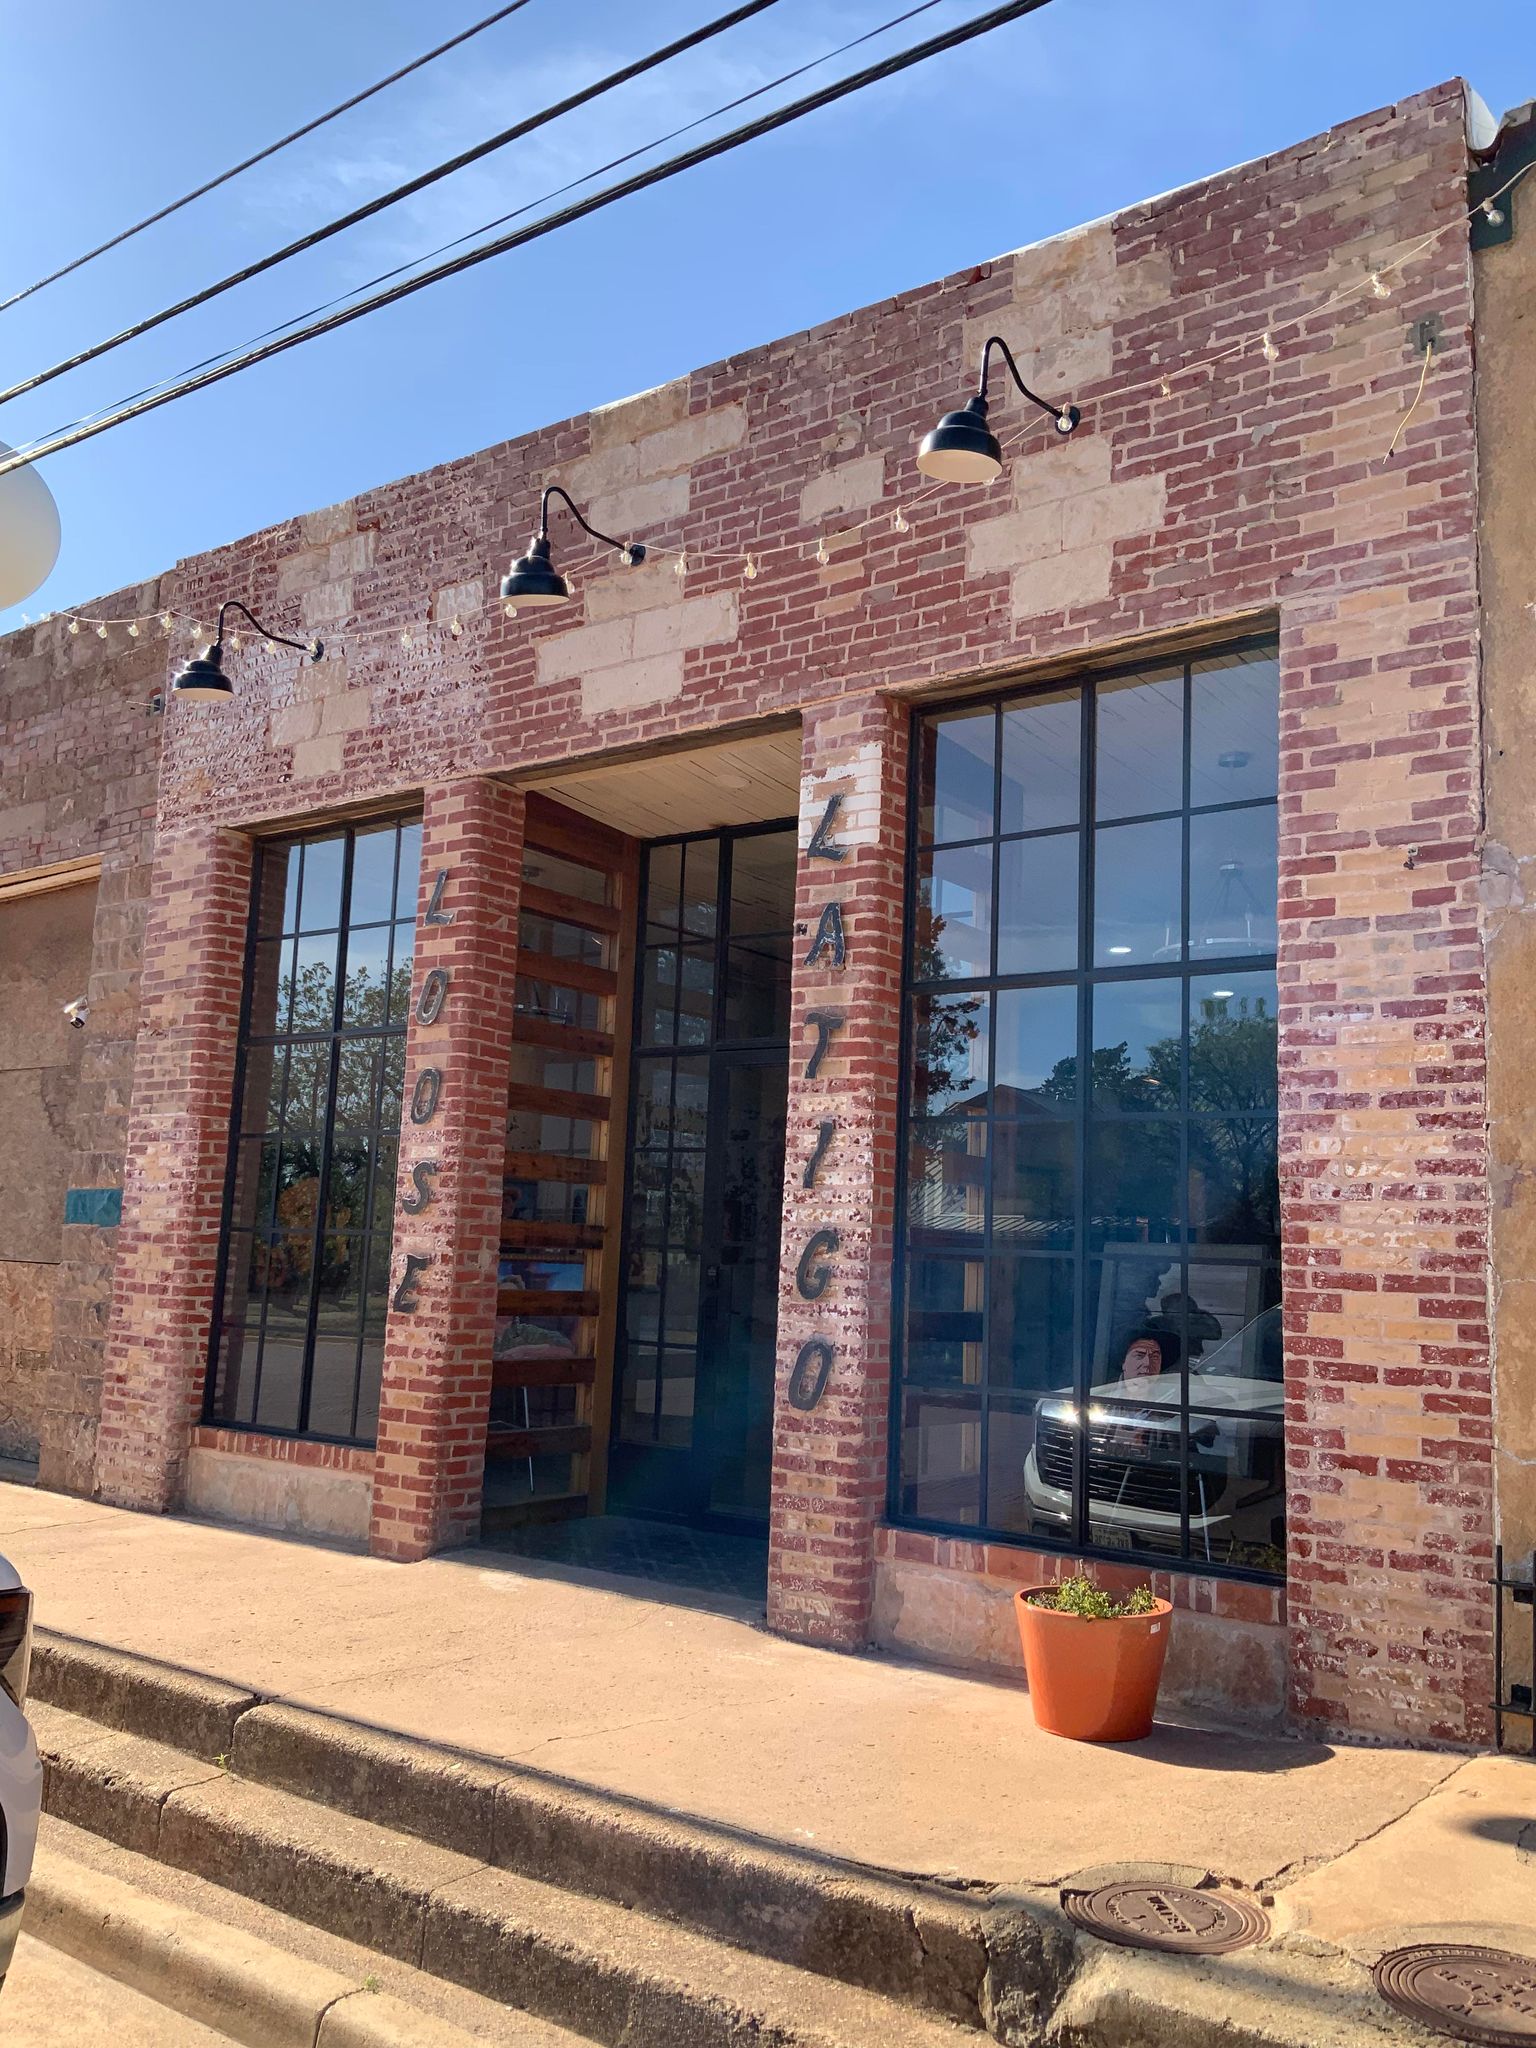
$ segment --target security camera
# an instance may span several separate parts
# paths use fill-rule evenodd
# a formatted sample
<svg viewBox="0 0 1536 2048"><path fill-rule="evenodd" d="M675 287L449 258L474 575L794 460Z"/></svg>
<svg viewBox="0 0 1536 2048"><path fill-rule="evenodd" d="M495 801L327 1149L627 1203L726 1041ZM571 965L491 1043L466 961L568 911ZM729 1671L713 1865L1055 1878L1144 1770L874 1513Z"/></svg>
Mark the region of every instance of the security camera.
<svg viewBox="0 0 1536 2048"><path fill-rule="evenodd" d="M64 1015L71 1027L78 1030L85 1028L90 1014L88 1001L83 996L64 1005Z"/></svg>

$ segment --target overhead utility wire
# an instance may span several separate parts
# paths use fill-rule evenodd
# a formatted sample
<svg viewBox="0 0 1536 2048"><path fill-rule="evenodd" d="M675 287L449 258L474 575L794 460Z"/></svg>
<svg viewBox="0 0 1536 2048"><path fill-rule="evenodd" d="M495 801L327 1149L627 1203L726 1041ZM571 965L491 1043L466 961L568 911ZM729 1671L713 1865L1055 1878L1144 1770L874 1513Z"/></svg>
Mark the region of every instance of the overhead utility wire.
<svg viewBox="0 0 1536 2048"><path fill-rule="evenodd" d="M329 222L184 299L137 322L120 332L0 392L1 405L100 357L323 242L576 109L777 4L777 0L747 0L745 4L545 108L484 141Z"/></svg>
<svg viewBox="0 0 1536 2048"><path fill-rule="evenodd" d="M223 349L89 413L67 421L47 435L33 437L32 445L147 397L346 303L548 203L705 125L880 36L941 4L943 0L919 0L919 4L743 94L570 180L548 192L419 255L402 262L239 343Z"/></svg>
<svg viewBox="0 0 1536 2048"><path fill-rule="evenodd" d="M520 10L529 0L511 0L509 4L326 111L300 127L141 220L29 286L0 301L0 311L6 310L168 217L323 126Z"/></svg>
<svg viewBox="0 0 1536 2048"><path fill-rule="evenodd" d="M747 143L1010 22L1039 10L1049 0L1011 0L972 20L893 55L598 192L528 226L490 242L294 332L250 350L213 369L187 377L162 392L123 406L109 415L69 428L0 461L0 475L83 441L226 378L496 256L510 251Z"/></svg>

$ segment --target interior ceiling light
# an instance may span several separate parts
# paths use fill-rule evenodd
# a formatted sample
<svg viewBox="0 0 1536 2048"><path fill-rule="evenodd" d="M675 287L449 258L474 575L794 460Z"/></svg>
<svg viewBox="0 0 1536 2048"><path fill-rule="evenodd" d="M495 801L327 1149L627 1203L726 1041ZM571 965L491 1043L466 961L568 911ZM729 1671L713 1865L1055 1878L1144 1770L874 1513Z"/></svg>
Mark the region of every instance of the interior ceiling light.
<svg viewBox="0 0 1536 2048"><path fill-rule="evenodd" d="M993 351L1000 353L1019 391L1052 420L1058 434L1065 437L1074 432L1082 418L1076 405L1050 403L1031 390L1025 383L1004 339L993 335L984 344L977 390L965 406L944 416L918 447L917 464L923 474L944 482L990 482L1001 473L1003 462L1001 445L987 424L988 403L987 388Z"/></svg>
<svg viewBox="0 0 1536 2048"><path fill-rule="evenodd" d="M324 643L317 638L307 642L296 641L268 629L241 601L227 600L219 608L212 641L200 655L190 660L174 679L172 687L175 695L185 701L204 702L227 701L235 692L222 667L225 614L231 610L240 612L266 640L296 649L316 663L324 654Z"/></svg>
<svg viewBox="0 0 1536 2048"><path fill-rule="evenodd" d="M562 486L548 485L541 494L538 526L530 541L528 552L514 562L500 586L500 595L513 611L526 607L552 606L567 601L571 595L569 583L553 566L549 533L549 505L552 497L559 497L585 532L619 553L626 566L638 565L647 557L644 544L617 540L592 526Z"/></svg>

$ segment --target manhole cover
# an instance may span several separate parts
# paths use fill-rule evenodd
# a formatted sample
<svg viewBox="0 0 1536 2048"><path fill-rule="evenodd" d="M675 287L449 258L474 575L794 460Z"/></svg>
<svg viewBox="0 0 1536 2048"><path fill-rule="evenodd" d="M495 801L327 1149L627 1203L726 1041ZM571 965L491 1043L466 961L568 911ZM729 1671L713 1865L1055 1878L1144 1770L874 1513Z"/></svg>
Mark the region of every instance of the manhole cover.
<svg viewBox="0 0 1536 2048"><path fill-rule="evenodd" d="M1269 1920L1260 1909L1235 1892L1142 1882L1110 1883L1088 1892L1063 1894L1064 1909L1075 1922L1100 1938L1123 1945L1182 1953L1215 1954L1237 1949L1263 1939L1269 1932Z"/></svg>
<svg viewBox="0 0 1536 2048"><path fill-rule="evenodd" d="M1397 2010L1442 2032L1470 2042L1499 2045L1536 2041L1536 1964L1513 1953L1489 1947L1451 1944L1428 1944L1391 1951L1378 1961L1372 1974L1378 1991Z"/></svg>

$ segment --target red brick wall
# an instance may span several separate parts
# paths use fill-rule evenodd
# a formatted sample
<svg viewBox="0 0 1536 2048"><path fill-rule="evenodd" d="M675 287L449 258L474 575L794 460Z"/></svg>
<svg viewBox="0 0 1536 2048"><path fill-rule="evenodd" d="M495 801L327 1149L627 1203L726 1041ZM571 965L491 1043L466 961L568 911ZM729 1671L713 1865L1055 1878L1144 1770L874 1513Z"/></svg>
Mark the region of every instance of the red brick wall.
<svg viewBox="0 0 1536 2048"><path fill-rule="evenodd" d="M165 686L165 647L156 627L132 637L118 627L104 640L87 627L72 635L62 618L0 638L0 877L91 855L101 859L86 993L90 1006L70 1115L71 1185L92 1188L121 1186L138 1019L139 962L147 903L163 719L153 701ZM117 1231L75 1223L64 1227L61 1260L53 1284L53 1341L39 1401L40 1475L43 1485L84 1493L92 1486L104 1345ZM82 608L93 617L124 619L151 613L166 600L170 578L116 593Z"/></svg>
<svg viewBox="0 0 1536 2048"><path fill-rule="evenodd" d="M899 702L873 695L819 708L806 716L797 878L768 1609L770 1625L812 1640L853 1648L868 1641L873 1597L874 1531L885 1501L891 1349L891 1313L901 1000L905 808L909 714ZM822 922L834 909L840 919L844 959L835 958L835 929ZM825 1048L810 1073L823 1031L810 1018L825 1018ZM814 1185L803 1183L814 1159Z"/></svg>
<svg viewBox="0 0 1536 2048"><path fill-rule="evenodd" d="M191 1431L200 1413L222 1212L252 878L252 842L241 833L203 826L161 833L157 840L141 988L141 1016L96 1465L96 1493L113 1504L161 1511L178 1504Z"/></svg>
<svg viewBox="0 0 1536 2048"><path fill-rule="evenodd" d="M387 1327L370 1543L375 1553L408 1561L478 1534L495 1325L509 1065L515 995L524 803L521 792L480 779L428 791L424 815L413 1002L409 1023L391 1281L395 1302ZM432 1199L412 1214L400 1205L421 1200L413 1169L424 1160L440 1169L424 1178ZM423 1022L422 1005L434 1006L427 977L448 976L440 1012ZM398 1309L409 1255L430 1262L412 1271L410 1312ZM425 921L439 873L445 880L436 924Z"/></svg>
<svg viewBox="0 0 1536 2048"><path fill-rule="evenodd" d="M1281 983L1292 1552L1289 1610L1298 1714L1349 1731L1475 1740L1489 1683L1484 1592L1489 1526L1477 826L1474 481L1462 88L1453 84L1343 126L1332 135L723 363L638 398L294 521L183 566L178 589L192 609L243 596L284 630L323 630L339 655L314 670L246 646L230 708L176 707L168 720L160 818L174 835L274 821L480 775L512 773L796 710L816 723L835 702L1007 675L1155 635L1279 618L1283 704ZM1011 443L1007 475L990 489L919 490L911 450L934 416L969 388L979 341L996 329L1018 346L1031 383L1081 404L1085 423L1069 443L1007 396L994 415ZM558 475L603 526L691 548L685 579L663 558L629 571L560 530L560 556L579 584L570 613L506 619L486 595L527 534L538 484ZM1442 325L1425 397L1392 462L1384 454L1419 377L1409 323L1433 315ZM1333 296L1434 231L1384 299ZM1242 353L1187 376L1177 370L1246 338ZM1253 338L1266 327L1281 351L1271 363ZM157 1255L138 1237L133 1271Z"/></svg>

